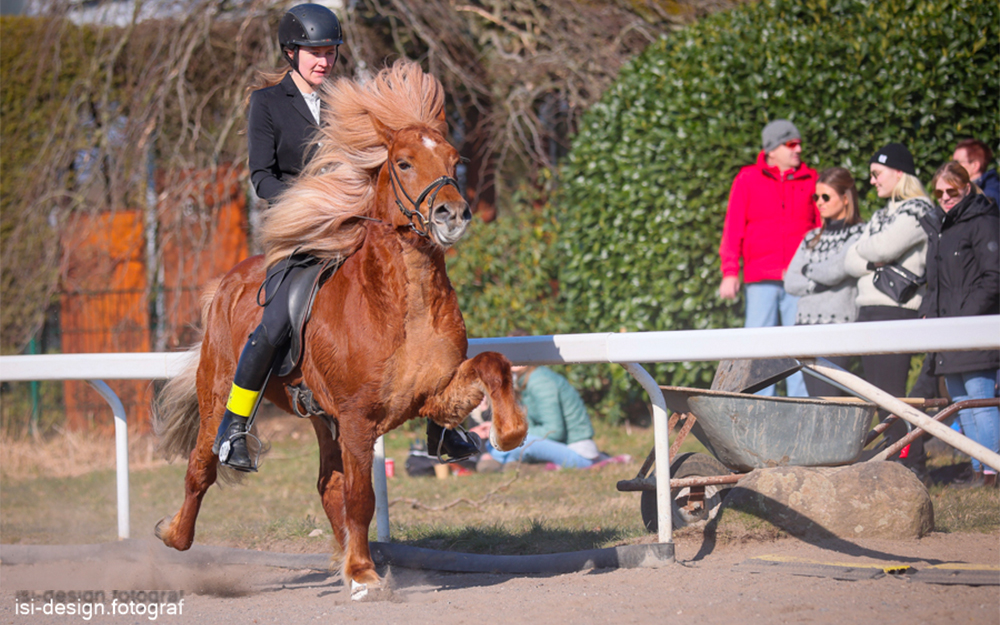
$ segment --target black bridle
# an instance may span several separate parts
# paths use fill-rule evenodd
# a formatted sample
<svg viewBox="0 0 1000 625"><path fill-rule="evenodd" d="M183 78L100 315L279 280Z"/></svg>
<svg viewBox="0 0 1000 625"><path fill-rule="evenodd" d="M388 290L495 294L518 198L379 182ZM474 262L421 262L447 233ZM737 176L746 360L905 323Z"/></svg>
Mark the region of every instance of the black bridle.
<svg viewBox="0 0 1000 625"><path fill-rule="evenodd" d="M438 193L442 189L447 186L452 186L460 193L458 182L454 177L443 175L429 184L420 194L415 201L409 196L399 179L399 175L391 158L388 161L391 184L398 208L409 221L410 228L420 236L428 238L428 221ZM420 206L429 195L427 219L420 212ZM413 210L407 209L400 198L400 191L409 203L413 206Z"/></svg>

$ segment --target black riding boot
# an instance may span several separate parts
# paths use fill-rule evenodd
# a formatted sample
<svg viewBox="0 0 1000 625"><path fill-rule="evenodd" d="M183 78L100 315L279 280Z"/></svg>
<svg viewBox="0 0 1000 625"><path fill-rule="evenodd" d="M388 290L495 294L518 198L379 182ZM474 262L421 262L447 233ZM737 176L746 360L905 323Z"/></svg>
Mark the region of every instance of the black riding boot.
<svg viewBox="0 0 1000 625"><path fill-rule="evenodd" d="M219 457L221 465L245 472L255 472L257 469L250 457L246 442L246 438L248 431L248 418L239 416L227 409L222 419L213 450Z"/></svg>
<svg viewBox="0 0 1000 625"><path fill-rule="evenodd" d="M275 359L276 347L268 339L268 333L263 322L251 336L245 346L239 359L225 413L221 422L212 451L217 454L222 465L244 472L255 472L257 468L247 448L248 425L256 410L262 392Z"/></svg>
<svg viewBox="0 0 1000 625"><path fill-rule="evenodd" d="M427 429L427 443L428 453L433 456L437 456L442 462L458 462L481 452L480 439L475 434L459 430L446 429L428 418Z"/></svg>

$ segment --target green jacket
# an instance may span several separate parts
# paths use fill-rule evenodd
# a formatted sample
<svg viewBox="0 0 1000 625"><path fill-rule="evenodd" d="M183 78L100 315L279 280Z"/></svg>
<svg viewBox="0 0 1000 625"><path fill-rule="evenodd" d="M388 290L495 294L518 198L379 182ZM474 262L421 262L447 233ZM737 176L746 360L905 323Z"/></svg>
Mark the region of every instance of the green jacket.
<svg viewBox="0 0 1000 625"><path fill-rule="evenodd" d="M594 432L585 406L579 394L564 377L542 365L531 372L521 391L521 403L525 406L529 426L527 434L567 444L593 438Z"/></svg>

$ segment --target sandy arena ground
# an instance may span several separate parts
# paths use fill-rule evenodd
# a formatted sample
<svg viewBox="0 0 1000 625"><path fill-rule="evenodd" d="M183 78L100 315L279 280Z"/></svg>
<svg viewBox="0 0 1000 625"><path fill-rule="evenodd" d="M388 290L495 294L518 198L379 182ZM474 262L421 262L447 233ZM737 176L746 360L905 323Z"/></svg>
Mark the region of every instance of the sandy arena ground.
<svg viewBox="0 0 1000 625"><path fill-rule="evenodd" d="M5 561L0 569L0 623L182 623L473 623L623 623L688 622L703 624L761 623L1000 624L1000 534L933 534L920 540L840 542L814 545L796 539L723 545L708 549L690 537L676 544L676 563L657 569L599 570L551 576L446 573L400 569L391 570L393 597L385 601L362 603L350 601L338 575L309 568L185 564L160 552L160 544L137 541L139 556L21 564ZM77 614L43 614L45 590L105 591L105 615L96 607L88 620L83 602L75 602ZM183 606L178 593L161 595L159 613L110 614L113 591L183 591ZM19 591L36 591L35 613L28 612L29 600L18 606ZM884 575L881 570L894 565L909 565L908 572ZM149 597L130 592L119 597L148 602ZM951 584L931 583L947 579L963 583ZM170 600L173 604L177 615L168 614Z"/></svg>

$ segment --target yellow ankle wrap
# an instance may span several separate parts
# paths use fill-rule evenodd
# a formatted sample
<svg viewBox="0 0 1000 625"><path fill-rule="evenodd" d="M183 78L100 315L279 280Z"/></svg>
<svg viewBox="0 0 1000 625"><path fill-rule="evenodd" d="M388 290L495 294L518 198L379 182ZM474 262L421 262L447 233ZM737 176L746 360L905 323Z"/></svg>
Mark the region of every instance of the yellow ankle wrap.
<svg viewBox="0 0 1000 625"><path fill-rule="evenodd" d="M249 418L254 410L260 391L255 391L242 388L235 384L233 384L226 406L226 409L238 416Z"/></svg>

